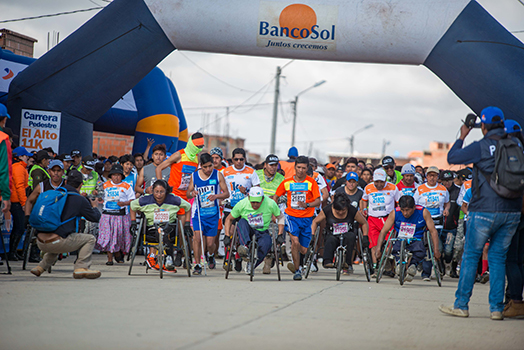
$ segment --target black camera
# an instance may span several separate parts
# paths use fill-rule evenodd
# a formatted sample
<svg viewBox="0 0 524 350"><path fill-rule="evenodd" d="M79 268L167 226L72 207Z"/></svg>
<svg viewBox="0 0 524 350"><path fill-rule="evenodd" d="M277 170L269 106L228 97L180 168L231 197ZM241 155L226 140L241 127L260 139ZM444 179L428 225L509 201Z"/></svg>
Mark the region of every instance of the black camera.
<svg viewBox="0 0 524 350"><path fill-rule="evenodd" d="M478 119L477 115L471 113L469 114L468 114L464 123L468 128L478 128L480 127L480 123L478 124L476 123L477 117Z"/></svg>

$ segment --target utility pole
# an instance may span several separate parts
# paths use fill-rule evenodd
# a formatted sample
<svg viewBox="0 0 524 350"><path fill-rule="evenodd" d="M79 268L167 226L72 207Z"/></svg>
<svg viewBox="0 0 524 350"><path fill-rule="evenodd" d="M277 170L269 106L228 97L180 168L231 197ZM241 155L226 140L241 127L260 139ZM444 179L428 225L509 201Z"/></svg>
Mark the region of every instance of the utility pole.
<svg viewBox="0 0 524 350"><path fill-rule="evenodd" d="M386 147L392 142L385 140L387 139L383 139L382 153L382 157L384 157L386 153Z"/></svg>
<svg viewBox="0 0 524 350"><path fill-rule="evenodd" d="M273 154L275 153L276 138L277 128L278 104L279 98L279 89L281 72L281 68L279 65L277 68L275 80L275 88L274 103L273 112L272 129L271 134L270 153Z"/></svg>
<svg viewBox="0 0 524 350"><path fill-rule="evenodd" d="M295 146L295 131L296 127L297 111L298 95L296 96L294 101L292 101L293 107L293 116L292 135L291 147Z"/></svg>
<svg viewBox="0 0 524 350"><path fill-rule="evenodd" d="M230 125L229 120L229 107L226 107L226 117L225 128L226 146L226 153L225 157L227 160L227 156L229 155L229 143L230 145L229 129Z"/></svg>

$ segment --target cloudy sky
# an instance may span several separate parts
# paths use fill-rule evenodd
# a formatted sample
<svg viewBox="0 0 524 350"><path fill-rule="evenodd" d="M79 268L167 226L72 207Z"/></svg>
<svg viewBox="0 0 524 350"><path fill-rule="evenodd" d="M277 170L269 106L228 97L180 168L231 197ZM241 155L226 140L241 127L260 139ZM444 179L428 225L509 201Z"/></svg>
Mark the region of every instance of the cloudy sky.
<svg viewBox="0 0 524 350"><path fill-rule="evenodd" d="M201 129L206 133L224 134L226 106L230 107L229 125L230 135L246 138L246 149L266 156L269 150L274 93L274 78L276 67L288 64L282 71L281 90L277 137L277 154L284 158L291 143L292 109L289 103L295 95L323 79L326 83L303 94L299 99L296 138L300 153L307 153L312 146L312 154L323 160L327 152L349 152L348 136L370 123L373 127L355 136L355 151L361 153L381 152L383 140L388 140L387 154L405 156L409 151L428 149L430 141L454 142L461 121L470 110L445 84L423 66L411 66L323 62L279 59L193 52L178 52L174 51L158 65L176 86L188 121L190 131ZM67 36L96 14L96 10L71 15L0 24L0 28L7 28L36 38L35 57L39 57L47 51L47 33L59 32L61 40ZM16 0L0 0L1 20L20 18L107 5L107 1L97 0ZM518 0L480 0L479 3L510 31L524 31L524 5ZM513 34L524 42L524 32ZM480 133L474 133L472 138L480 138Z"/></svg>

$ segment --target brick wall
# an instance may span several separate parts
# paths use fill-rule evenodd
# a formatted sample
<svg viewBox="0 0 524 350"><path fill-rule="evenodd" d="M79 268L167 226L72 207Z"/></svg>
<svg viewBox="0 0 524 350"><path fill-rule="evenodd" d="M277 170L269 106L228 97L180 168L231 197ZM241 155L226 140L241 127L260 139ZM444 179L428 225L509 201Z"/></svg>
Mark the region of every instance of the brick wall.
<svg viewBox="0 0 524 350"><path fill-rule="evenodd" d="M113 155L120 157L125 154L130 154L132 151L134 136L120 135L115 134L93 131L93 152L98 154L99 156L103 156L107 157Z"/></svg>

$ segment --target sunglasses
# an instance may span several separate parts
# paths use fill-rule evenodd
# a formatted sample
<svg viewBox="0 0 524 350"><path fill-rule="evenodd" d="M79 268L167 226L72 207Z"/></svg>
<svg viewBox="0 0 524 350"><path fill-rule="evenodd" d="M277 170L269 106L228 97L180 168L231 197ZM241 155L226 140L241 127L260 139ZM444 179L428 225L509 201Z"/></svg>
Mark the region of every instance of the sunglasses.
<svg viewBox="0 0 524 350"><path fill-rule="evenodd" d="M233 161L244 161L245 158L233 158Z"/></svg>
<svg viewBox="0 0 524 350"><path fill-rule="evenodd" d="M392 169L393 169L393 166L384 166L383 168L387 170Z"/></svg>

